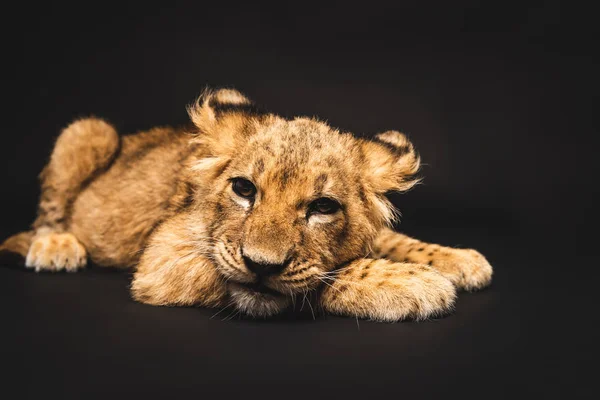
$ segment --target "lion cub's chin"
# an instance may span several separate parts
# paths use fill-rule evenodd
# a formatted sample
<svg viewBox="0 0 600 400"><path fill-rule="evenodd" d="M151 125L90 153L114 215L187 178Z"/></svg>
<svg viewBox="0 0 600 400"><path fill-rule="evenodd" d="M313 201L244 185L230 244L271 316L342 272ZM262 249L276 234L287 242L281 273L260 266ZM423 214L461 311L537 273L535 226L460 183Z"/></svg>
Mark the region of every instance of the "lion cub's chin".
<svg viewBox="0 0 600 400"><path fill-rule="evenodd" d="M265 288L252 287L252 285L248 285L231 282L229 284L229 293L234 303L239 310L248 315L254 317L265 317L272 316L281 312L290 305L290 298L287 296Z"/></svg>

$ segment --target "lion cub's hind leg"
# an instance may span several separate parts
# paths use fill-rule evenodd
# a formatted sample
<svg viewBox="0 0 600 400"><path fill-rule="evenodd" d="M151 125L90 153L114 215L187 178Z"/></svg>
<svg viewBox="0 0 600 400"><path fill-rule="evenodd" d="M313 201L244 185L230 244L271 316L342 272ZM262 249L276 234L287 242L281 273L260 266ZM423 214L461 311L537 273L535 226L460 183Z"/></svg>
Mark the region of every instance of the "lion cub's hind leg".
<svg viewBox="0 0 600 400"><path fill-rule="evenodd" d="M51 232L45 234L39 235L33 242L27 254L25 265L29 268L33 268L37 271L46 270L54 271L65 270L69 272L73 272L85 266L87 262L86 250L76 237L70 233L63 233Z"/></svg>
<svg viewBox="0 0 600 400"><path fill-rule="evenodd" d="M99 119L90 118L76 121L63 130L57 140L49 162L40 175L42 185L41 198L38 210L38 216L33 225L35 233L26 256L25 265L38 271L46 270L53 271L63 270L74 271L86 265L87 255L84 247L74 235L69 232L71 206L81 190L93 178L96 173L108 167L117 154L119 146L119 137L112 126Z"/></svg>

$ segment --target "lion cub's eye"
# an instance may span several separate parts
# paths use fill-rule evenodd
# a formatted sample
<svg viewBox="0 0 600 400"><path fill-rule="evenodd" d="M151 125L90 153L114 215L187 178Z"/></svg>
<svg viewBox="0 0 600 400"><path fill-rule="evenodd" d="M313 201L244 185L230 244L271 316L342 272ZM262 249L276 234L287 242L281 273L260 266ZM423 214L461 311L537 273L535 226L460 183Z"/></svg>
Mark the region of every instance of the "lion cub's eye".
<svg viewBox="0 0 600 400"><path fill-rule="evenodd" d="M326 198L320 198L310 203L308 210L308 215L317 213L322 214L332 214L340 209L340 204L332 199Z"/></svg>
<svg viewBox="0 0 600 400"><path fill-rule="evenodd" d="M234 192L238 195L242 197L252 199L255 195L257 190L253 183L248 180L241 178L235 178L232 183L232 188Z"/></svg>

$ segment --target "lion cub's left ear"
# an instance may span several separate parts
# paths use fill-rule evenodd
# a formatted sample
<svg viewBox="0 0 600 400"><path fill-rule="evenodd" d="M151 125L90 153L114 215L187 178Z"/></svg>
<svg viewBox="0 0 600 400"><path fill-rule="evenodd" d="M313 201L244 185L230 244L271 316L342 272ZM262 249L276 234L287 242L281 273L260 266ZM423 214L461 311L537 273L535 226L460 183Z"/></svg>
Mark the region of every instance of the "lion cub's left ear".
<svg viewBox="0 0 600 400"><path fill-rule="evenodd" d="M419 182L419 178L415 176L420 167L420 159L414 149L413 145L404 134L396 131L386 131L386 132L378 134L371 140L362 141L362 148L365 159L365 163L363 172L366 186L377 194L381 194L391 191L405 191L411 188Z"/></svg>

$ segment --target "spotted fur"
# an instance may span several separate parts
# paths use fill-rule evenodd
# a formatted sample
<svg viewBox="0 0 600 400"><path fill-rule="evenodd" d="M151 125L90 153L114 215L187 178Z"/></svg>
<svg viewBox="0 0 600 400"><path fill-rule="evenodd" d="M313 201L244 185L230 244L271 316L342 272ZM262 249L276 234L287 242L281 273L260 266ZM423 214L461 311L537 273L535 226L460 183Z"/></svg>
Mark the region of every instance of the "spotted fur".
<svg viewBox="0 0 600 400"><path fill-rule="evenodd" d="M87 258L102 266L136 268L130 291L135 300L154 305L202 305L210 307L234 307L245 314L264 317L278 313L308 294L314 295L321 311L389 322L407 318L423 319L449 311L453 306L456 289L478 289L490 283L492 271L485 258L473 250L460 250L425 244L388 229L396 214L385 194L391 191L406 191L418 182L419 158L406 136L393 130L376 135L372 140L360 139L312 118L285 119L260 109L238 91L225 89L206 93L188 108L192 126L184 129L161 128L119 137L112 126L99 119L78 120L66 128L57 140L50 162L41 175L42 191L38 216L30 231L12 237L2 244L0 251L22 254L27 266L39 271L76 270L85 266ZM231 184L238 179L250 180L257 190L251 199L236 194ZM313 202L324 196L340 206L331 213L310 212ZM251 265L281 269L259 276L251 271Z"/></svg>

